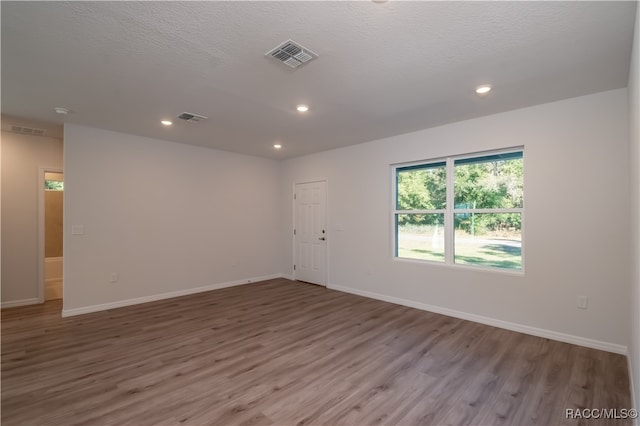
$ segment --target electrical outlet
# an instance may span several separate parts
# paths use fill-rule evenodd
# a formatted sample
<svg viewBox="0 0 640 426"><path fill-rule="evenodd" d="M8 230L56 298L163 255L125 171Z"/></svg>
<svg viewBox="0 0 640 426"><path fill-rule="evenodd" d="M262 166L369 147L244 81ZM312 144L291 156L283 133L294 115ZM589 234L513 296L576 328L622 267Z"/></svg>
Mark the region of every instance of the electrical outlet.
<svg viewBox="0 0 640 426"><path fill-rule="evenodd" d="M111 272L110 275L110 283L116 283L118 280L118 273L116 272Z"/></svg>
<svg viewBox="0 0 640 426"><path fill-rule="evenodd" d="M588 305L588 300L587 296L578 296L577 305L577 307L583 309L587 309Z"/></svg>

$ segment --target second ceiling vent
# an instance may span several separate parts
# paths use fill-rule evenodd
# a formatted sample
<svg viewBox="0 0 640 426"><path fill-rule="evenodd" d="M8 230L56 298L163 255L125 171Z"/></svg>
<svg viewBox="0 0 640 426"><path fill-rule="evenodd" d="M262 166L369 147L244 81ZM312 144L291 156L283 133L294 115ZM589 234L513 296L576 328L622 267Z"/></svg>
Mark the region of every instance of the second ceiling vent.
<svg viewBox="0 0 640 426"><path fill-rule="evenodd" d="M38 136L43 136L45 135L45 131L44 129L40 129L29 127L15 125L11 125L10 127L10 131L16 133L31 135Z"/></svg>
<svg viewBox="0 0 640 426"><path fill-rule="evenodd" d="M292 68L296 68L305 63L317 58L319 56L310 50L291 40L287 40L268 52L267 52L265 56L269 56L279 61Z"/></svg>
<svg viewBox="0 0 640 426"><path fill-rule="evenodd" d="M206 120L208 117L201 115L185 112L181 113L177 118L188 122L197 123Z"/></svg>

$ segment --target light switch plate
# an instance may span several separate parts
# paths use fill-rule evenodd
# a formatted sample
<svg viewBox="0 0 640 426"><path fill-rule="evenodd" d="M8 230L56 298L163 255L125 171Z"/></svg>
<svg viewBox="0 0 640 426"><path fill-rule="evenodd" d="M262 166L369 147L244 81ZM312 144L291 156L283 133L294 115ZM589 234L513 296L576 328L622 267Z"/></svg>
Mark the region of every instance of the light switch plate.
<svg viewBox="0 0 640 426"><path fill-rule="evenodd" d="M72 225L71 230L72 235L83 235L84 233L84 225Z"/></svg>

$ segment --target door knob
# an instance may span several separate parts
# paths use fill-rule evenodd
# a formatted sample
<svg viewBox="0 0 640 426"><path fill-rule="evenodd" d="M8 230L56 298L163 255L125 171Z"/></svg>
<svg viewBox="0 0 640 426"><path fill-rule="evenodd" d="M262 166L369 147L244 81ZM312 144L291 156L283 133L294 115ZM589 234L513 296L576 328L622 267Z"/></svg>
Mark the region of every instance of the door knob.
<svg viewBox="0 0 640 426"><path fill-rule="evenodd" d="M321 237L320 236L319 240L323 241L327 239L325 237Z"/></svg>

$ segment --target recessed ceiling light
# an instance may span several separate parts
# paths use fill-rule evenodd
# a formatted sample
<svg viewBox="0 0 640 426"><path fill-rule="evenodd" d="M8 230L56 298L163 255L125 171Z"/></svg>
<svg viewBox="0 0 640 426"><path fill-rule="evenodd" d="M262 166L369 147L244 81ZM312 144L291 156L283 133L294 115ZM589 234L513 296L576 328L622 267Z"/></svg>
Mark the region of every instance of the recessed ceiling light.
<svg viewBox="0 0 640 426"><path fill-rule="evenodd" d="M476 88L476 93L480 95L482 95L486 94L491 91L491 86L489 85L481 85Z"/></svg>
<svg viewBox="0 0 640 426"><path fill-rule="evenodd" d="M166 126L169 126L173 124L172 121L166 120L162 120L161 123L162 124Z"/></svg>
<svg viewBox="0 0 640 426"><path fill-rule="evenodd" d="M296 110L299 112L307 112L309 109L310 108L306 105L302 104L298 105L297 104Z"/></svg>
<svg viewBox="0 0 640 426"><path fill-rule="evenodd" d="M280 144L274 144L273 147L275 149L281 149L282 147L282 145Z"/></svg>

